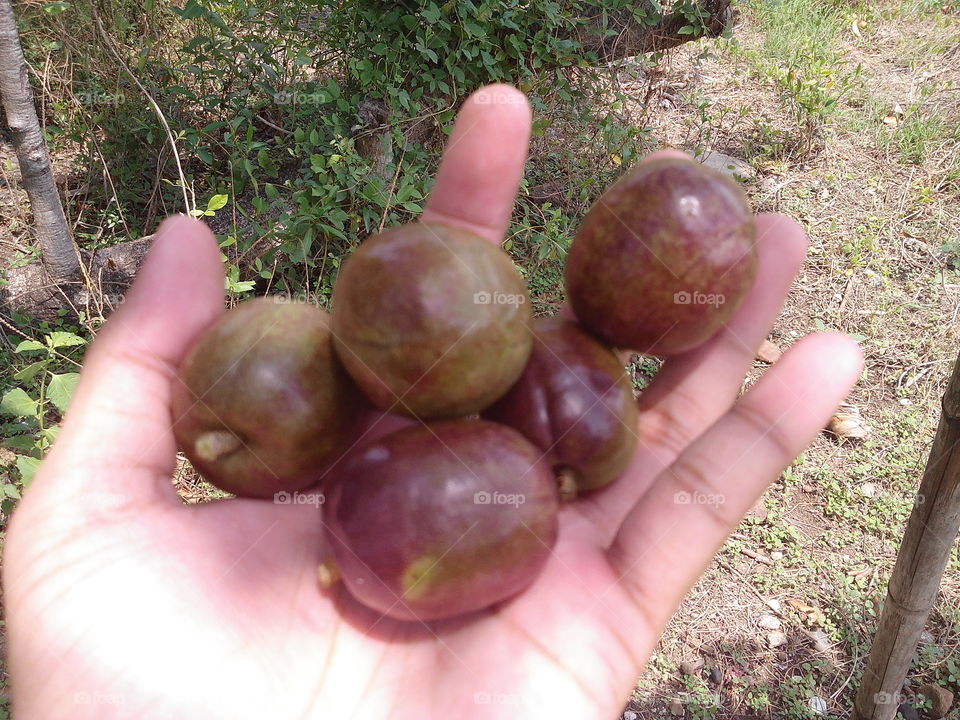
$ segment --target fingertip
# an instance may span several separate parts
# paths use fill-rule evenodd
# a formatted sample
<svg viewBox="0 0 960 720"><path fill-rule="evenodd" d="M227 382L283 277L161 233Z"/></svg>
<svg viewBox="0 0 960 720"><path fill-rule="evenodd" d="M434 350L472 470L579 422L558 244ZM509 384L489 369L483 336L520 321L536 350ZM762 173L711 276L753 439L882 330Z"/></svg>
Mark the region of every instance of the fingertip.
<svg viewBox="0 0 960 720"><path fill-rule="evenodd" d="M644 157L640 164L662 159L672 158L679 159L684 159L692 162L695 161L693 157L687 153L677 149L668 147L654 152Z"/></svg>
<svg viewBox="0 0 960 720"><path fill-rule="evenodd" d="M510 85L501 83L496 83L481 87L472 93L467 99L461 112L471 113L485 110L488 106L495 105L502 108L498 113L490 114L491 119L514 123L519 121L532 122L532 111L526 95L516 88Z"/></svg>

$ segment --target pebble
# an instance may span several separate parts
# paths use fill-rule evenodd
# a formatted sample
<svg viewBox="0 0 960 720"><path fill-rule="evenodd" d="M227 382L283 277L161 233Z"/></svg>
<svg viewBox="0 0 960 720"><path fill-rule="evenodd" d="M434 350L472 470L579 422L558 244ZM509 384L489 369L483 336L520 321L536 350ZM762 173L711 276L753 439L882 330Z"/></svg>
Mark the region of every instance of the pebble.
<svg viewBox="0 0 960 720"><path fill-rule="evenodd" d="M783 559L784 555L781 551L775 551L771 553L771 559L775 561L779 561Z"/></svg>
<svg viewBox="0 0 960 720"><path fill-rule="evenodd" d="M623 720L637 720L638 716L636 712L627 710L623 714Z"/></svg>
<svg viewBox="0 0 960 720"><path fill-rule="evenodd" d="M776 648L786 644L787 638L783 632L776 631L768 633L767 638L768 648Z"/></svg>
<svg viewBox="0 0 960 720"><path fill-rule="evenodd" d="M781 602L777 599L767 599L766 603L773 611L778 612L781 610Z"/></svg>
<svg viewBox="0 0 960 720"><path fill-rule="evenodd" d="M831 648L832 644L826 633L822 630L819 629L808 633L808 636L811 640L814 651L821 653L826 652Z"/></svg>
<svg viewBox="0 0 960 720"><path fill-rule="evenodd" d="M683 714L684 710L683 705L680 701L675 700L670 702L668 708L671 714L675 716L679 716Z"/></svg>
<svg viewBox="0 0 960 720"><path fill-rule="evenodd" d="M920 720L920 716L917 710L911 702L902 702L898 708L898 713L902 716L903 720Z"/></svg>
<svg viewBox="0 0 960 720"><path fill-rule="evenodd" d="M765 615L760 618L758 625L762 628L769 630L779 630L781 626L781 622L777 617L770 615Z"/></svg>
<svg viewBox="0 0 960 720"><path fill-rule="evenodd" d="M717 685L721 685L723 681L723 674L719 667L714 666L710 668L709 675L711 682Z"/></svg>
<svg viewBox="0 0 960 720"><path fill-rule="evenodd" d="M680 670L683 675L688 676L694 676L698 675L704 666L704 661L700 658L691 658L693 659L688 659L680 663Z"/></svg>
<svg viewBox="0 0 960 720"><path fill-rule="evenodd" d="M825 715L828 709L827 702L822 698L818 696L812 696L809 701L809 705L812 712L817 715Z"/></svg>
<svg viewBox="0 0 960 720"><path fill-rule="evenodd" d="M702 159L702 163L706 166L725 174L739 181L749 181L754 179L758 172L751 166L741 159L713 151L708 154Z"/></svg>
<svg viewBox="0 0 960 720"><path fill-rule="evenodd" d="M860 485L859 490L860 494L868 498L873 498L877 493L877 489L875 484L868 482Z"/></svg>
<svg viewBox="0 0 960 720"><path fill-rule="evenodd" d="M920 635L919 640L920 645L931 645L935 643L935 638L932 633L926 630L923 630Z"/></svg>

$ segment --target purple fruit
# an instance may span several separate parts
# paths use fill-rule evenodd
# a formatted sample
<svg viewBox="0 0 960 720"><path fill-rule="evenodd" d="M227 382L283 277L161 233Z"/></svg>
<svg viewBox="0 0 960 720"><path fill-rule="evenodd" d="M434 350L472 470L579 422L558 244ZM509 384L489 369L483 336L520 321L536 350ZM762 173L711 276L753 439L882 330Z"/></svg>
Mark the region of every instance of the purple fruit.
<svg viewBox="0 0 960 720"><path fill-rule="evenodd" d="M719 172L687 159L665 158L639 164L610 188L589 210L577 233L566 261L566 288L573 310L583 326L607 343L620 348L661 355L673 355L693 349L714 335L736 310L752 286L756 271L755 226L744 195L738 185Z"/></svg>
<svg viewBox="0 0 960 720"><path fill-rule="evenodd" d="M180 448L203 477L224 491L248 497L270 497L281 490L292 491L318 482L325 464L339 457L341 448L354 430L365 403L338 362L332 346L328 314L308 304L285 304L274 298L261 298L244 302L225 314L199 337L182 362L172 392L173 430Z"/></svg>
<svg viewBox="0 0 960 720"><path fill-rule="evenodd" d="M586 333L576 323L557 318L535 320L533 349L524 374L505 396L483 413L484 417L515 428L546 453L557 475L570 475L578 491L592 490L610 483L620 475L632 459L637 443L637 407L631 385L621 362L613 352Z"/></svg>
<svg viewBox="0 0 960 720"><path fill-rule="evenodd" d="M492 243L465 230L435 224L415 223L394 228L367 240L346 260L335 285L333 320L336 349L344 365L365 394L377 407L427 419L463 416L480 411L506 392L523 370L531 347L530 311L525 284L508 255Z"/></svg>
<svg viewBox="0 0 960 720"><path fill-rule="evenodd" d="M433 620L471 613L505 600L531 584L546 562L557 537L558 498L552 473L538 450L513 429L481 420L454 420L406 428L379 439L356 451L334 468L323 513L338 572L349 591L359 602L387 616L405 620Z"/></svg>

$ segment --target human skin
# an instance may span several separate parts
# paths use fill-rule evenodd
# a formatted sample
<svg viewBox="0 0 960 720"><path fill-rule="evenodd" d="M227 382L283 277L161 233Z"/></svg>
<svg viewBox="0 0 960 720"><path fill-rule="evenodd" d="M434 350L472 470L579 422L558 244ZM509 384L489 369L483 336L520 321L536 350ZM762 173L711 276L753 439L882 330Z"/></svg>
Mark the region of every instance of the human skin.
<svg viewBox="0 0 960 720"><path fill-rule="evenodd" d="M726 537L766 487L816 435L859 375L862 359L856 344L840 334L820 333L800 340L739 400L741 381L774 320L805 253L805 239L800 227L781 215L758 217L758 279L739 311L708 344L668 360L639 401L638 450L628 470L613 485L563 506L558 542L541 576L517 598L465 619L428 625L379 618L357 606L341 591L323 592L315 569L326 556L321 513L316 507L238 498L184 507L170 481L176 462L169 404L175 368L192 340L223 311L223 270L214 237L200 222L182 216L165 221L134 287L92 346L60 435L14 515L6 537L3 572L10 680L15 716L21 720L340 718L558 718L610 720L620 712L666 623ZM458 118L423 219L465 227L497 243L504 237L524 163L531 116L522 95L507 86L492 86L469 98ZM372 416L367 430L378 433L402 421Z"/></svg>

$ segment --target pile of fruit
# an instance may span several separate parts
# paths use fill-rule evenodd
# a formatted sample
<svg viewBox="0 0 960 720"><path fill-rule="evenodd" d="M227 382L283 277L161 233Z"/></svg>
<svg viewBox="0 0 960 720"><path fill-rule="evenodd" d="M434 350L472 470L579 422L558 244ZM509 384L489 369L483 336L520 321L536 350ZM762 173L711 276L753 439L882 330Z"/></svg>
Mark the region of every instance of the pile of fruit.
<svg viewBox="0 0 960 720"><path fill-rule="evenodd" d="M222 490L259 499L318 486L326 497L322 517L340 579L355 599L378 612L400 619L433 620L477 611L509 598L530 585L545 564L557 537L560 502L605 487L623 473L635 452L637 411L631 385L615 349L669 356L689 351L711 338L732 315L752 285L756 267L754 223L742 191L730 179L690 160L670 158L643 162L610 187L584 217L566 261L566 289L575 319L532 318L524 281L508 255L491 242L461 229L423 222L397 227L365 240L343 266L334 291L332 316L313 306L259 298L233 308L199 338L181 365L173 399L174 431L181 449L202 475ZM416 419L405 428L370 440L372 408Z"/></svg>

